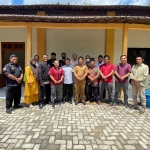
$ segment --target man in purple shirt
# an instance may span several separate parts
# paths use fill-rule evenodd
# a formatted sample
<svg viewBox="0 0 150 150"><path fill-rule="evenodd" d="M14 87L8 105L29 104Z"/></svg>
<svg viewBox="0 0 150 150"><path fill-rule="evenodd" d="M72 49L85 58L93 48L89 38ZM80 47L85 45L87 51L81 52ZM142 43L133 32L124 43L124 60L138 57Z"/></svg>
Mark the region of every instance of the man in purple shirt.
<svg viewBox="0 0 150 150"><path fill-rule="evenodd" d="M120 58L121 64L120 62L117 66L116 64L115 71L115 79L116 77L115 86L115 95L114 104L115 106L117 99L118 101L118 95L120 91L121 86L122 87L124 95L124 103L126 108L129 107L128 102L128 78L131 72L131 65L127 63L127 56L125 55L121 55Z"/></svg>

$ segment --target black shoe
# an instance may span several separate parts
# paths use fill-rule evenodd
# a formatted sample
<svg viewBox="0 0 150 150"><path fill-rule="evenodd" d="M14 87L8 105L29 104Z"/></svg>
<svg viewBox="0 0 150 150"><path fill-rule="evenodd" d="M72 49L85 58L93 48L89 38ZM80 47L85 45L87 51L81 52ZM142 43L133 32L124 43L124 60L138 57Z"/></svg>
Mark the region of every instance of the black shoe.
<svg viewBox="0 0 150 150"><path fill-rule="evenodd" d="M47 102L44 104L48 104L51 105L51 102Z"/></svg>
<svg viewBox="0 0 150 150"><path fill-rule="evenodd" d="M65 104L65 101L61 102L64 104Z"/></svg>
<svg viewBox="0 0 150 150"><path fill-rule="evenodd" d="M39 104L39 109L42 109L43 105L44 104Z"/></svg>
<svg viewBox="0 0 150 150"><path fill-rule="evenodd" d="M12 114L12 113L11 109L6 109L6 113L8 114Z"/></svg>
<svg viewBox="0 0 150 150"><path fill-rule="evenodd" d="M86 102L82 102L83 105L86 105Z"/></svg>
<svg viewBox="0 0 150 150"><path fill-rule="evenodd" d="M52 104L52 108L54 109L55 108L55 104L53 102Z"/></svg>
<svg viewBox="0 0 150 150"><path fill-rule="evenodd" d="M129 108L129 107L128 103L125 103L125 107L128 108Z"/></svg>
<svg viewBox="0 0 150 150"><path fill-rule="evenodd" d="M16 109L23 108L23 106L19 105L15 105L14 104L13 109Z"/></svg>
<svg viewBox="0 0 150 150"><path fill-rule="evenodd" d="M67 102L71 104L72 104L72 101Z"/></svg>
<svg viewBox="0 0 150 150"><path fill-rule="evenodd" d="M78 105L78 102L75 102L75 105Z"/></svg>

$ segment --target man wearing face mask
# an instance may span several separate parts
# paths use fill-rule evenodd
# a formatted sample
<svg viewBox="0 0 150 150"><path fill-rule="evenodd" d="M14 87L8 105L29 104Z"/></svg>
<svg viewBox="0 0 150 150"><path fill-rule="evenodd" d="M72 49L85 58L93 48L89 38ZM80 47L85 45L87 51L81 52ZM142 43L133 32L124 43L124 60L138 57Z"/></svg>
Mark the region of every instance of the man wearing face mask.
<svg viewBox="0 0 150 150"><path fill-rule="evenodd" d="M61 55L62 59L60 60L59 61L59 67L61 67L65 65L65 63L66 53L62 53Z"/></svg>
<svg viewBox="0 0 150 150"><path fill-rule="evenodd" d="M86 65L89 69L90 67L90 56L88 54L85 58L86 62Z"/></svg>

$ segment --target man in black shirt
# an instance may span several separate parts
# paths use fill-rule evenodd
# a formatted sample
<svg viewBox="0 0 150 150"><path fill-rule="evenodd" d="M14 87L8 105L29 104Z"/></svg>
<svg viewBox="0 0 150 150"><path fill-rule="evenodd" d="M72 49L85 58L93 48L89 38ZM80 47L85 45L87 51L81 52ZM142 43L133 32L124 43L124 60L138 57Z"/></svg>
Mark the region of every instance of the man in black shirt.
<svg viewBox="0 0 150 150"><path fill-rule="evenodd" d="M47 62L48 57L49 56L45 54L41 57L43 57L43 62L38 65L38 77L40 88L39 94L40 92L39 99L39 108L42 109L44 103L49 104L50 102L50 80L48 72L49 72L50 66ZM46 99L44 102L44 97L46 93Z"/></svg>
<svg viewBox="0 0 150 150"><path fill-rule="evenodd" d="M6 113L11 114L12 112L12 110L11 110L13 99L14 101L14 108L20 108L22 107L18 104L20 104L21 94L21 84L23 77L23 72L21 68L17 63L18 61L18 57L14 54L10 56L10 62L4 66L3 70L5 75L6 75Z"/></svg>
<svg viewBox="0 0 150 150"><path fill-rule="evenodd" d="M51 55L51 59L50 59L46 62L51 66L49 67L54 67L54 62L56 59L56 53L52 52Z"/></svg>
<svg viewBox="0 0 150 150"><path fill-rule="evenodd" d="M66 53L62 53L61 55L62 59L60 60L59 61L59 66L61 67L65 65L65 63Z"/></svg>

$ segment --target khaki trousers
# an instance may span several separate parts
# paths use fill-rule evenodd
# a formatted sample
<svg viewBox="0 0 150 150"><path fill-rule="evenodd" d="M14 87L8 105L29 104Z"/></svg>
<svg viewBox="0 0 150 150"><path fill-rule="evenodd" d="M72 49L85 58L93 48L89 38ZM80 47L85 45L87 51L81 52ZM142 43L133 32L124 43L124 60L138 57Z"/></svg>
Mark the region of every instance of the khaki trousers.
<svg viewBox="0 0 150 150"><path fill-rule="evenodd" d="M75 90L75 101L78 102L79 102L79 96L81 93L81 101L84 102L85 100L85 89L86 83L84 82L77 82L74 84Z"/></svg>
<svg viewBox="0 0 150 150"><path fill-rule="evenodd" d="M132 85L132 94L134 105L137 106L137 94L139 93L141 97L141 106L144 108L146 108L146 102L145 91L145 87L140 85Z"/></svg>

